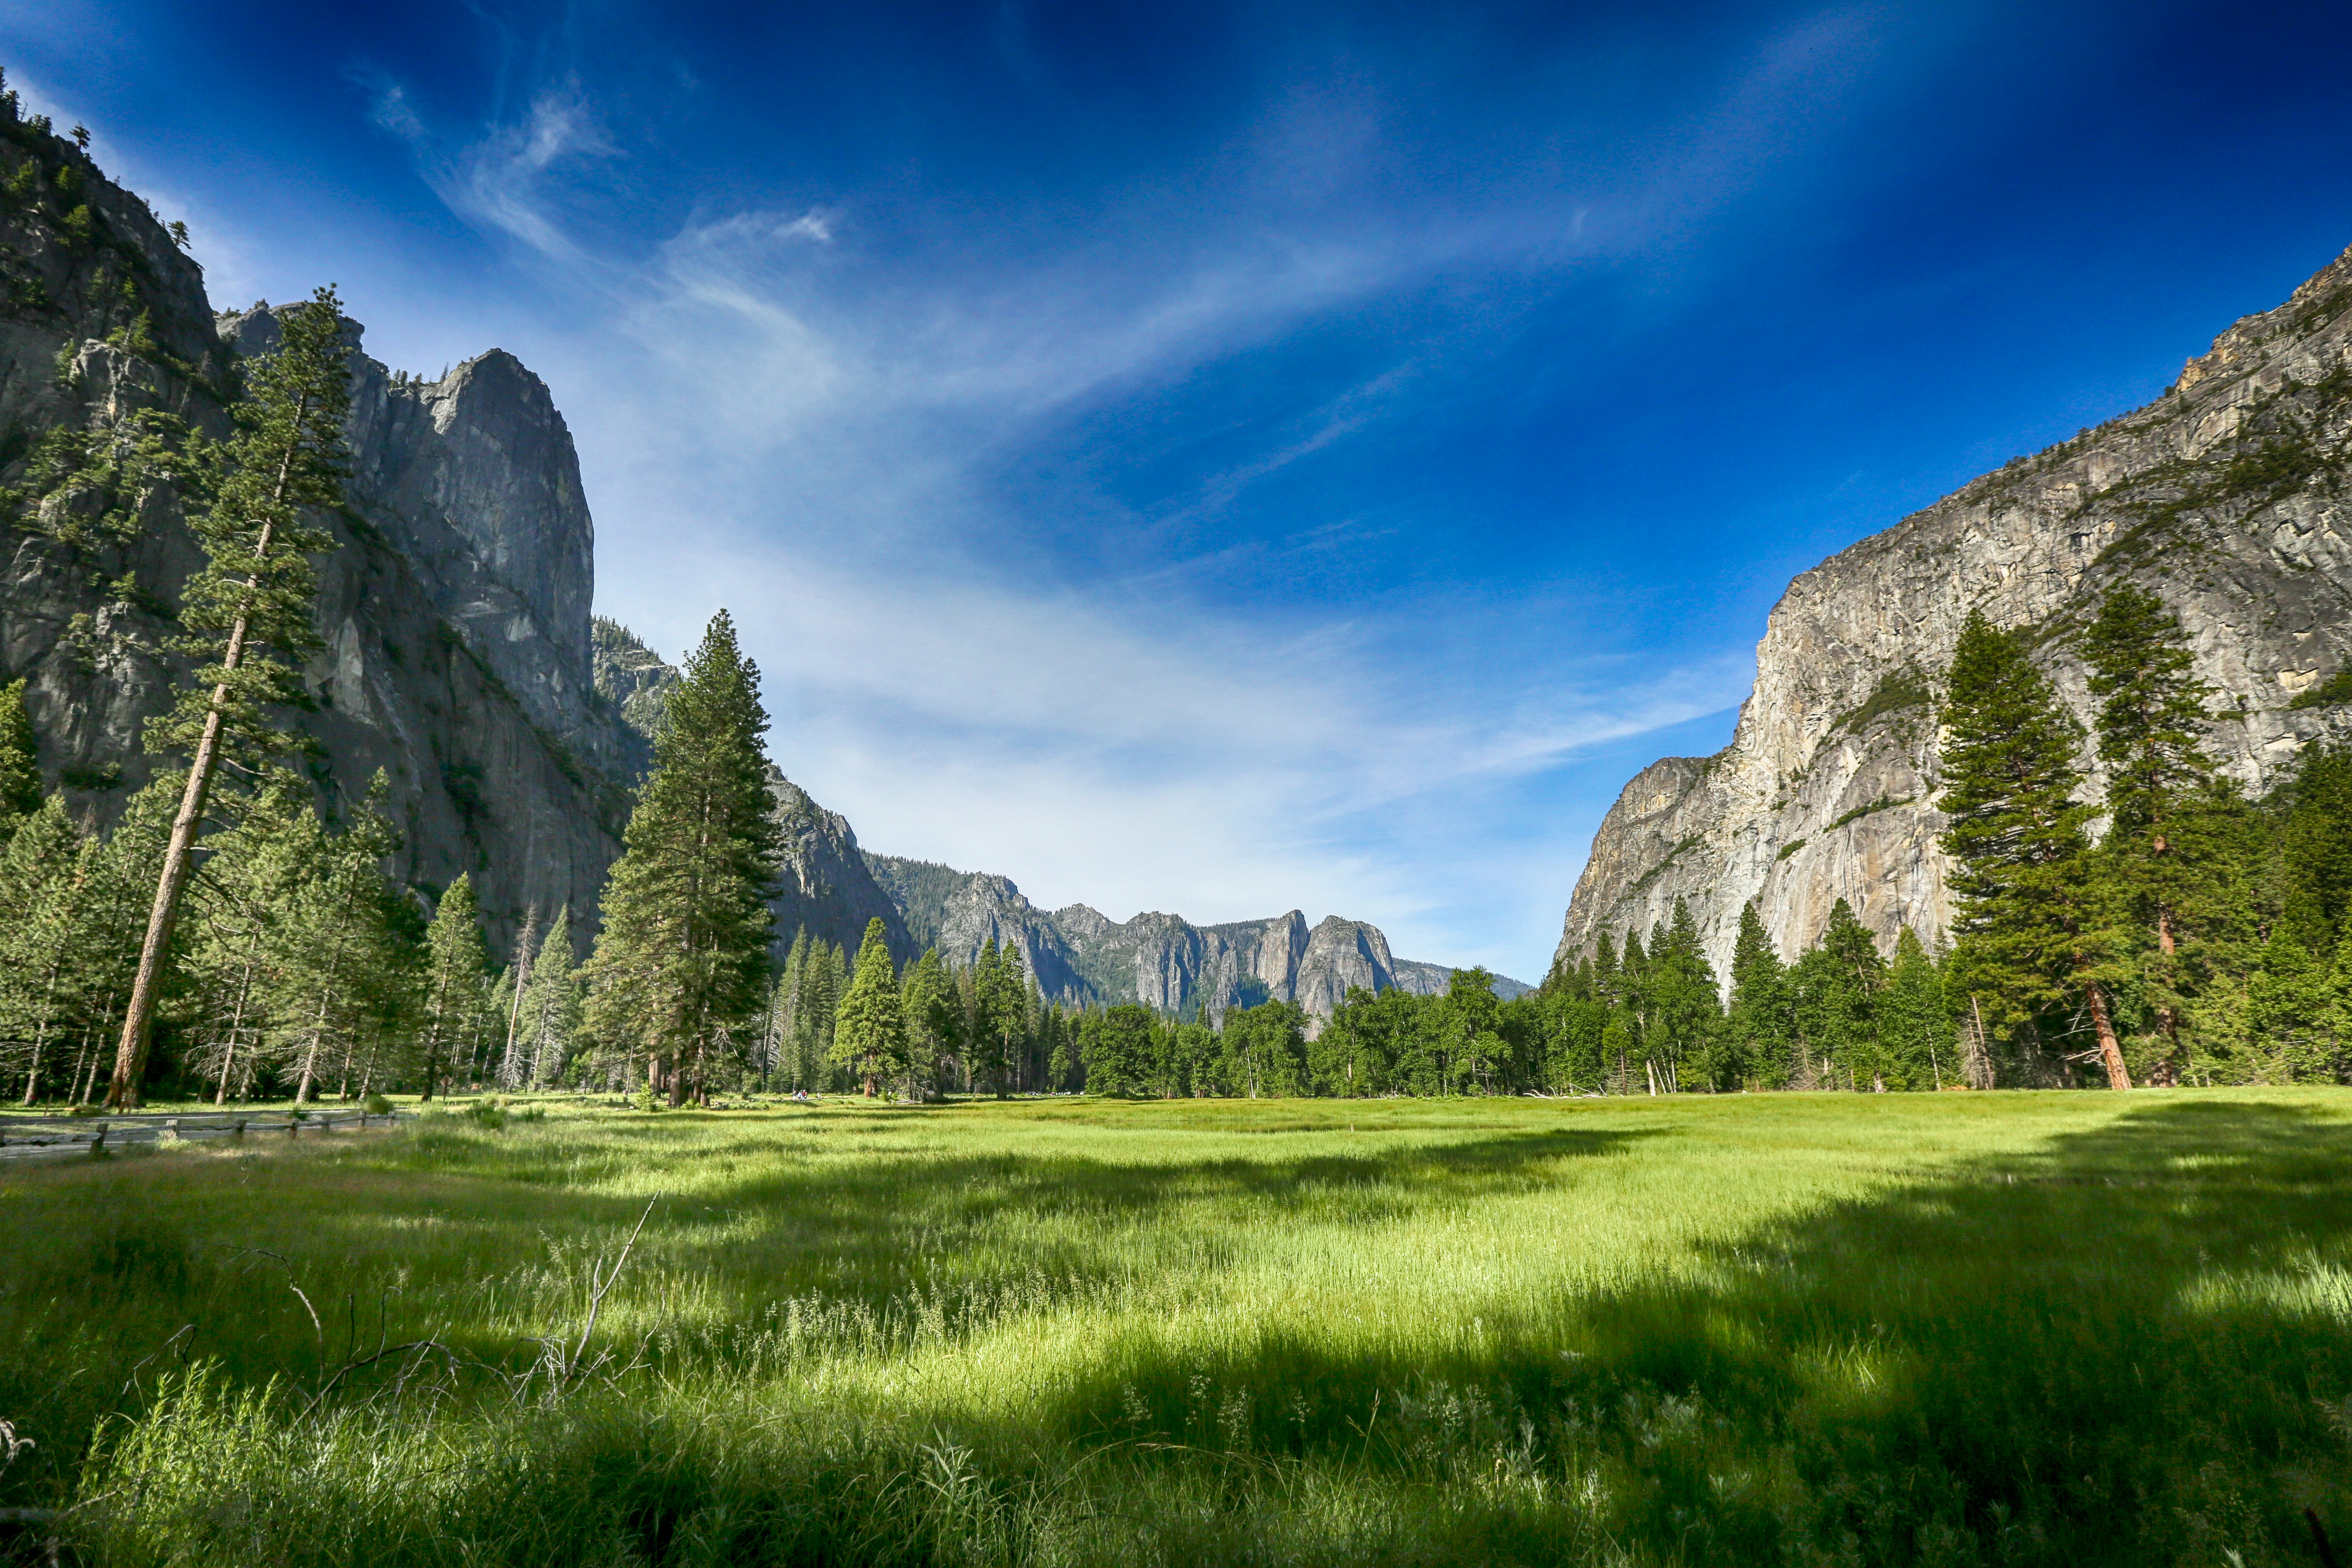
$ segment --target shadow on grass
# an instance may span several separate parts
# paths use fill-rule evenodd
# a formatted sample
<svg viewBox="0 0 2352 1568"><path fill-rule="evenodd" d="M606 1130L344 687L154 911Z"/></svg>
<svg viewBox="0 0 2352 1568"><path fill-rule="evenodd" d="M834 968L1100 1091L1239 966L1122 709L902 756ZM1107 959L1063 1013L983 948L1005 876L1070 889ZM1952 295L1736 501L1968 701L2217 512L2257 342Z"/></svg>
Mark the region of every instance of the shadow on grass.
<svg viewBox="0 0 2352 1568"><path fill-rule="evenodd" d="M580 1309L588 1259L614 1252L646 1201L564 1184L565 1148L429 1125L404 1149L367 1154L392 1164L215 1159L169 1171L167 1185L128 1161L20 1194L0 1237L0 1415L44 1444L0 1481L5 1495L61 1484L75 1447L106 1411L133 1411L161 1371L208 1360L232 1385L314 1382L347 1357L427 1335L470 1361L520 1371L541 1349L511 1330L451 1313L450 1293L511 1275L537 1280L467 1299L510 1315L541 1290L540 1332L565 1332ZM1602 1130L1545 1130L1366 1154L1128 1163L1077 1156L877 1152L848 1162L773 1163L774 1140L754 1134L697 1157L743 1160L743 1175L654 1206L619 1301L662 1276L691 1278L717 1297L716 1326L736 1326L780 1298L800 1295L879 1312L903 1306L910 1288L955 1276L982 1292L1009 1276L1036 1300L1098 1286L1136 1262L1110 1253L1139 1225L1181 1207L1221 1218L1251 1205L1267 1220L1384 1224L1432 1206L1564 1179L1564 1167L1620 1151L1648 1133ZM1213 1221L1177 1237L1211 1258L1224 1243ZM389 1361L342 1385L358 1394L399 1368ZM683 1116L665 1125L666 1142L740 1123L694 1128Z"/></svg>
<svg viewBox="0 0 2352 1568"><path fill-rule="evenodd" d="M1704 1281L1558 1301L1538 1320L1488 1312L1467 1350L1402 1359L1333 1356L1310 1341L1267 1340L1247 1355L1208 1363L1141 1357L1103 1372L1060 1405L1057 1419L1072 1439L1278 1454L1430 1479L1475 1480L1508 1471L1606 1479L1614 1539L1645 1559L1691 1563L2317 1563L2304 1510L2315 1510L2344 1552L2352 1527L2352 1131L2287 1106L2223 1102L2152 1104L2048 1148L1777 1225L1707 1252Z"/></svg>

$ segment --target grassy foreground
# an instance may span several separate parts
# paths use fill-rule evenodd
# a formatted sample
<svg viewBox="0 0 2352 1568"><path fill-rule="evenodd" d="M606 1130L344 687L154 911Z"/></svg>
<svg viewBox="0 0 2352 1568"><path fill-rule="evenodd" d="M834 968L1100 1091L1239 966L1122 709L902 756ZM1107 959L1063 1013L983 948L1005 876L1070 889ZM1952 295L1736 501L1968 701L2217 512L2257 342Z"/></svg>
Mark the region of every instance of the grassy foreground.
<svg viewBox="0 0 2352 1568"><path fill-rule="evenodd" d="M495 1131L448 1116L394 1135L0 1169L0 1419L34 1442L0 1472L0 1505L72 1506L64 1531L88 1562L200 1563L2316 1563L2305 1508L2352 1544L2352 1090L1720 1098L1657 1101L1060 1102L646 1113L562 1109ZM650 1215L581 1349L591 1295L651 1202Z"/></svg>

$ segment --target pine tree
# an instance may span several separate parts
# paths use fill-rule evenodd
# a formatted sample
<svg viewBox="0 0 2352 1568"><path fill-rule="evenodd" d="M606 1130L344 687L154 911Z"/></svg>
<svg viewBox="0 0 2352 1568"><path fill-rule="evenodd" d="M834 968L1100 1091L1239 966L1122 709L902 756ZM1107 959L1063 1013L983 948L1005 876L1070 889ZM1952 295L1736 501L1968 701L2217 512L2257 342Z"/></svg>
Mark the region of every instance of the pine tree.
<svg viewBox="0 0 2352 1568"><path fill-rule="evenodd" d="M74 1001L71 975L79 944L79 842L59 795L53 795L34 812L18 819L0 861L0 1028L20 1059L26 1077L23 1104L35 1104L44 1072L53 1070Z"/></svg>
<svg viewBox="0 0 2352 1568"><path fill-rule="evenodd" d="M37 742L26 700L26 681L21 679L0 688L0 843L16 831L16 825L41 809L43 802Z"/></svg>
<svg viewBox="0 0 2352 1568"><path fill-rule="evenodd" d="M543 1088L556 1082L568 1061L580 1022L580 995L576 972L579 967L570 933L569 906L562 906L530 968L521 1000L522 1028L520 1084Z"/></svg>
<svg viewBox="0 0 2352 1568"><path fill-rule="evenodd" d="M508 965L502 970L496 986L494 1001L503 1042L492 1070L500 1088L511 1091L520 1081L524 997L530 971L541 945L538 905L534 903L527 906Z"/></svg>
<svg viewBox="0 0 2352 1568"><path fill-rule="evenodd" d="M1851 1087L1857 1088L1866 1079L1874 1091L1885 1092L1894 1057L1884 1037L1879 1005L1886 984L1887 967L1872 932L1858 921L1847 900L1837 899L1818 946L1833 981L1838 1016L1835 1030L1839 1042L1834 1058L1847 1071Z"/></svg>
<svg viewBox="0 0 2352 1568"><path fill-rule="evenodd" d="M1732 993L1724 1037L1728 1043L1717 1086L1727 1088L1751 1074L1771 1088L1785 1087L1790 1078L1793 1038L1787 972L1752 900L1742 909L1741 923L1732 959Z"/></svg>
<svg viewBox="0 0 2352 1568"><path fill-rule="evenodd" d="M1616 1093L1631 1093L1630 1059L1634 1043L1626 1013L1622 1007L1611 1007L1601 1035L1601 1053L1604 1071L1613 1071Z"/></svg>
<svg viewBox="0 0 2352 1568"><path fill-rule="evenodd" d="M2274 795L2280 814L2276 836L2281 879L2279 921L2308 952L2330 951L2352 923L2352 746L2315 744L2306 749L2294 775Z"/></svg>
<svg viewBox="0 0 2352 1568"><path fill-rule="evenodd" d="M801 1047L802 998L811 944L804 926L797 929L776 987L772 1024L778 1038L778 1071L786 1080L786 1086L798 1092L814 1088Z"/></svg>
<svg viewBox="0 0 2352 1568"><path fill-rule="evenodd" d="M398 848L398 836L383 808L389 783L380 772L343 832L332 835L306 813L295 831L307 835L310 871L294 895L294 915L283 926L289 939L283 962L278 1052L294 1076L297 1105L310 1103L331 1069L340 1068L341 1092L348 1096L352 1068L364 1047L374 1046L404 1008L415 979L415 947L404 927L415 907L383 875L381 863Z"/></svg>
<svg viewBox="0 0 2352 1568"><path fill-rule="evenodd" d="M190 762L164 851L108 1092L109 1106L135 1107L184 893L223 760L235 760L250 773L289 744L270 721L270 710L306 700L294 658L320 645L313 621L315 580L309 556L330 547L332 536L303 521L303 511L340 506L350 383L338 300L331 288L280 313L281 347L247 368L248 395L235 410L239 430L227 445L215 502L191 521L209 558L183 593L179 649L205 661L172 710L151 724L146 741L152 751L188 753Z"/></svg>
<svg viewBox="0 0 2352 1568"><path fill-rule="evenodd" d="M1916 1089L1927 1085L1940 1089L1957 1070L1951 1022L1937 965L1913 930L1907 925L1901 929L1878 1009L1879 1034L1898 1077L1897 1087Z"/></svg>
<svg viewBox="0 0 2352 1568"><path fill-rule="evenodd" d="M1940 719L1949 738L1943 755L1946 792L1937 804L1951 820L1941 844L1955 864L1949 882L1957 901L1955 967L1961 987L2003 1026L2034 1021L2078 997L2089 1014L2110 1088L2131 1088L2106 992L2115 968L2096 930L2088 823L2094 812L2074 797L2081 775L2074 760L2078 731L2016 636L1996 629L1972 611L1958 639Z"/></svg>
<svg viewBox="0 0 2352 1568"><path fill-rule="evenodd" d="M470 878L462 872L442 895L427 933L426 1026L422 1064L422 1100L431 1100L443 1072L462 1058L467 1059L490 1026L489 999L485 983L488 959Z"/></svg>
<svg viewBox="0 0 2352 1568"><path fill-rule="evenodd" d="M1612 1004L1620 998L1620 969L1619 957L1609 932L1604 930L1597 936L1591 968L1593 988L1600 1000Z"/></svg>
<svg viewBox="0 0 2352 1568"><path fill-rule="evenodd" d="M896 970L887 947L885 924L878 916L869 919L848 989L838 1006L833 1053L835 1060L849 1066L870 1098L883 1085L904 1080L909 1066L908 1038Z"/></svg>
<svg viewBox="0 0 2352 1568"><path fill-rule="evenodd" d="M721 1036L743 1026L759 1011L764 995L773 918L767 900L779 870L780 844L762 742L769 722L759 700L757 668L740 653L731 619L721 610L669 694L655 744L655 763L625 832L625 850L606 886L604 927L589 966L592 1025L600 1039L637 1041L654 1075L668 1074L671 1105L684 1103L688 1072L695 1073L698 1093L707 1091L708 1057Z"/></svg>
<svg viewBox="0 0 2352 1568"><path fill-rule="evenodd" d="M2189 1059L2181 1026L2187 1005L2211 962L2210 942L2230 936L2240 905L2233 894L2248 851L2237 795L2203 751L2197 731L2207 721L2210 689L2197 679L2180 622L2153 595L2125 584L2110 592L2083 643L2092 694L2103 700L2096 720L2099 757L2107 773L2106 803L2111 822L2099 856L2125 948L2139 956L2136 973L2166 1046L2151 1081L2177 1085Z"/></svg>
<svg viewBox="0 0 2352 1568"><path fill-rule="evenodd" d="M278 984L290 942L289 924L301 917L295 900L306 879L314 873L315 821L307 784L283 770L273 770L233 827L210 840L211 855L188 892L200 912L180 965L190 992L185 1017L192 1047L186 1065L215 1086L215 1104L225 1104L233 1088L243 1093L261 1066L260 1047L274 1026L272 1004L284 988Z"/></svg>
<svg viewBox="0 0 2352 1568"><path fill-rule="evenodd" d="M1723 1019L1717 983L1685 900L1676 897L1670 926L1662 930L1654 944L1650 961L1650 996L1654 1026L1647 1037L1665 1088L1678 1090L1684 1061L1710 1062Z"/></svg>
<svg viewBox="0 0 2352 1568"><path fill-rule="evenodd" d="M904 979L902 1006L909 1044L908 1098L922 1100L926 1085L936 1079L942 1061L958 1051L962 1017L953 977L936 949L931 947L909 968Z"/></svg>

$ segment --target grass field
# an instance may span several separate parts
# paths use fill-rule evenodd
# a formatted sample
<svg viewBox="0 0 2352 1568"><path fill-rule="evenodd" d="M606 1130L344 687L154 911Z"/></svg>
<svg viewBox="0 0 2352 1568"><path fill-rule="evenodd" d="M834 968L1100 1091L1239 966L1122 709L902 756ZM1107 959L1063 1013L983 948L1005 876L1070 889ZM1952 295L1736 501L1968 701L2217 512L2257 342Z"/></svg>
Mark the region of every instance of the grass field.
<svg viewBox="0 0 2352 1568"><path fill-rule="evenodd" d="M1631 1101L1092 1102L658 1112L564 1108L496 1130L446 1116L395 1134L0 1169L0 1417L34 1442L0 1472L0 1505L58 1507L85 1561L132 1563L2317 1563L2306 1508L2352 1546L2352 1091L1725 1097ZM581 1349L590 1295L643 1215L643 1229Z"/></svg>

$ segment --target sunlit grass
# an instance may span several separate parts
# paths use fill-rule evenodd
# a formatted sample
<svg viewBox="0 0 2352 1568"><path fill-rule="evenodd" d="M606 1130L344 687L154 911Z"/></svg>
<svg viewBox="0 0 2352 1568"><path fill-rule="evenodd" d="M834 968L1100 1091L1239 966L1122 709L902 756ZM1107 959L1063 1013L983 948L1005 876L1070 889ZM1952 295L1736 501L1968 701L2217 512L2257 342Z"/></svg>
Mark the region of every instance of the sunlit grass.
<svg viewBox="0 0 2352 1568"><path fill-rule="evenodd" d="M850 1104L653 1114L551 1102L497 1131L443 1115L394 1134L215 1145L0 1173L0 1416L39 1442L0 1476L10 1502L65 1504L86 1551L120 1562L1402 1561L2295 1562L2308 1548L2306 1505L2348 1536L2352 1093L2285 1090L2201 1095L1786 1096L1606 1101L985 1103L922 1109ZM599 1370L559 1386L599 1275L645 1225L587 1343ZM423 1339L436 1347L349 1367L383 1347Z"/></svg>

